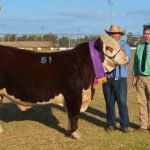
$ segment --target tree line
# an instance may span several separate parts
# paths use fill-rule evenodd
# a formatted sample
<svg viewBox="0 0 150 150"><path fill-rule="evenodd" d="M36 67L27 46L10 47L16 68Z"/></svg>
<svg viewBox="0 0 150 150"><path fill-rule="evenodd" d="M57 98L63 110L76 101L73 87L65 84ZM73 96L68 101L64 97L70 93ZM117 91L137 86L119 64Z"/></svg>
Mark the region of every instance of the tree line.
<svg viewBox="0 0 150 150"><path fill-rule="evenodd" d="M0 41L7 41L11 42L16 41L51 41L55 47L69 47L67 46L73 47L82 42L88 41L91 40L95 40L97 39L99 35L90 35L72 34L63 35L59 34L53 34L49 33L51 34L1 34L0 37ZM131 33L129 33L126 35L127 43L132 47L133 47L137 45L138 43L142 41L142 36L137 36Z"/></svg>

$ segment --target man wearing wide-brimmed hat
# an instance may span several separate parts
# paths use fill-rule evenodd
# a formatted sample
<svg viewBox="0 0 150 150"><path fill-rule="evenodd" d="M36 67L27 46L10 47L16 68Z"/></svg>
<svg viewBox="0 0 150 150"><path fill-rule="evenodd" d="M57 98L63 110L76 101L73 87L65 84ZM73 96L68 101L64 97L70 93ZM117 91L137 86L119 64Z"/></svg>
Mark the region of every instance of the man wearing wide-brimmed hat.
<svg viewBox="0 0 150 150"><path fill-rule="evenodd" d="M109 34L113 34L116 33L114 34L124 35L126 32L126 30L123 30L119 27L121 26L115 25L111 25L109 31L105 30L106 33Z"/></svg>
<svg viewBox="0 0 150 150"><path fill-rule="evenodd" d="M117 67L111 72L106 74L108 81L109 82L104 83L103 86L103 91L106 104L107 120L107 125L106 132L115 131L116 125L116 117L115 106L115 102L117 102L118 107L119 111L120 121L120 127L123 132L127 133L129 130L128 131L129 125L129 120L127 104L127 84L128 68L127 66L131 59L131 50L129 46L123 41L122 42L121 38L126 32L125 30L121 29L121 27L117 25L111 25L109 30L105 30L106 33L116 40L117 40L120 45L124 50L127 56L126 61L127 62L126 65Z"/></svg>

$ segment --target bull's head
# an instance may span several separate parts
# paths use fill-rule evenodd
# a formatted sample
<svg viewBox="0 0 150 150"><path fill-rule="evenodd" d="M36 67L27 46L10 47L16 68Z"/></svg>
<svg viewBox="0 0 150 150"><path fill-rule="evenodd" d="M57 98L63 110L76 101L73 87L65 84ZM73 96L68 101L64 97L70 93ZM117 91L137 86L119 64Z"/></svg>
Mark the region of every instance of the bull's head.
<svg viewBox="0 0 150 150"><path fill-rule="evenodd" d="M102 55L102 60L105 73L106 72L111 72L115 67L115 66L119 65L123 65L127 63L126 60L127 56L125 55L124 51L120 46L116 40L111 37L107 35L100 35L100 37L97 42L98 42L97 45L98 49L100 50Z"/></svg>

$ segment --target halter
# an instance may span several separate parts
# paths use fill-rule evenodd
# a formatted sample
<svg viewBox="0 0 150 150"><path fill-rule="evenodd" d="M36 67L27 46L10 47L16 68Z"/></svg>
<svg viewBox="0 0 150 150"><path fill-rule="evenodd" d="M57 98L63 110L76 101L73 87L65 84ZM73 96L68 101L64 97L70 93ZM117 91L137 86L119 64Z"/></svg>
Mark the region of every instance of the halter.
<svg viewBox="0 0 150 150"><path fill-rule="evenodd" d="M117 53L113 55L115 56L109 56L104 53L103 52L104 56L106 56L107 57L114 62L114 60L117 55L122 49L120 49L116 52Z"/></svg>

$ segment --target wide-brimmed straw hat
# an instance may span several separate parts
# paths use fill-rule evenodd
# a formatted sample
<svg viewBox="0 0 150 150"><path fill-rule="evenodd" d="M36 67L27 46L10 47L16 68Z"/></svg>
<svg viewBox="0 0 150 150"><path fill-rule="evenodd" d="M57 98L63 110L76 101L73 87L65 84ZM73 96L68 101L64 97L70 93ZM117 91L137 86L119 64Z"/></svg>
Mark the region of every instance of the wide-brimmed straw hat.
<svg viewBox="0 0 150 150"><path fill-rule="evenodd" d="M115 33L118 34L116 33L123 35L126 33L126 30L121 29L120 26L116 25L111 25L109 30L105 30L105 31L107 34L111 34Z"/></svg>

